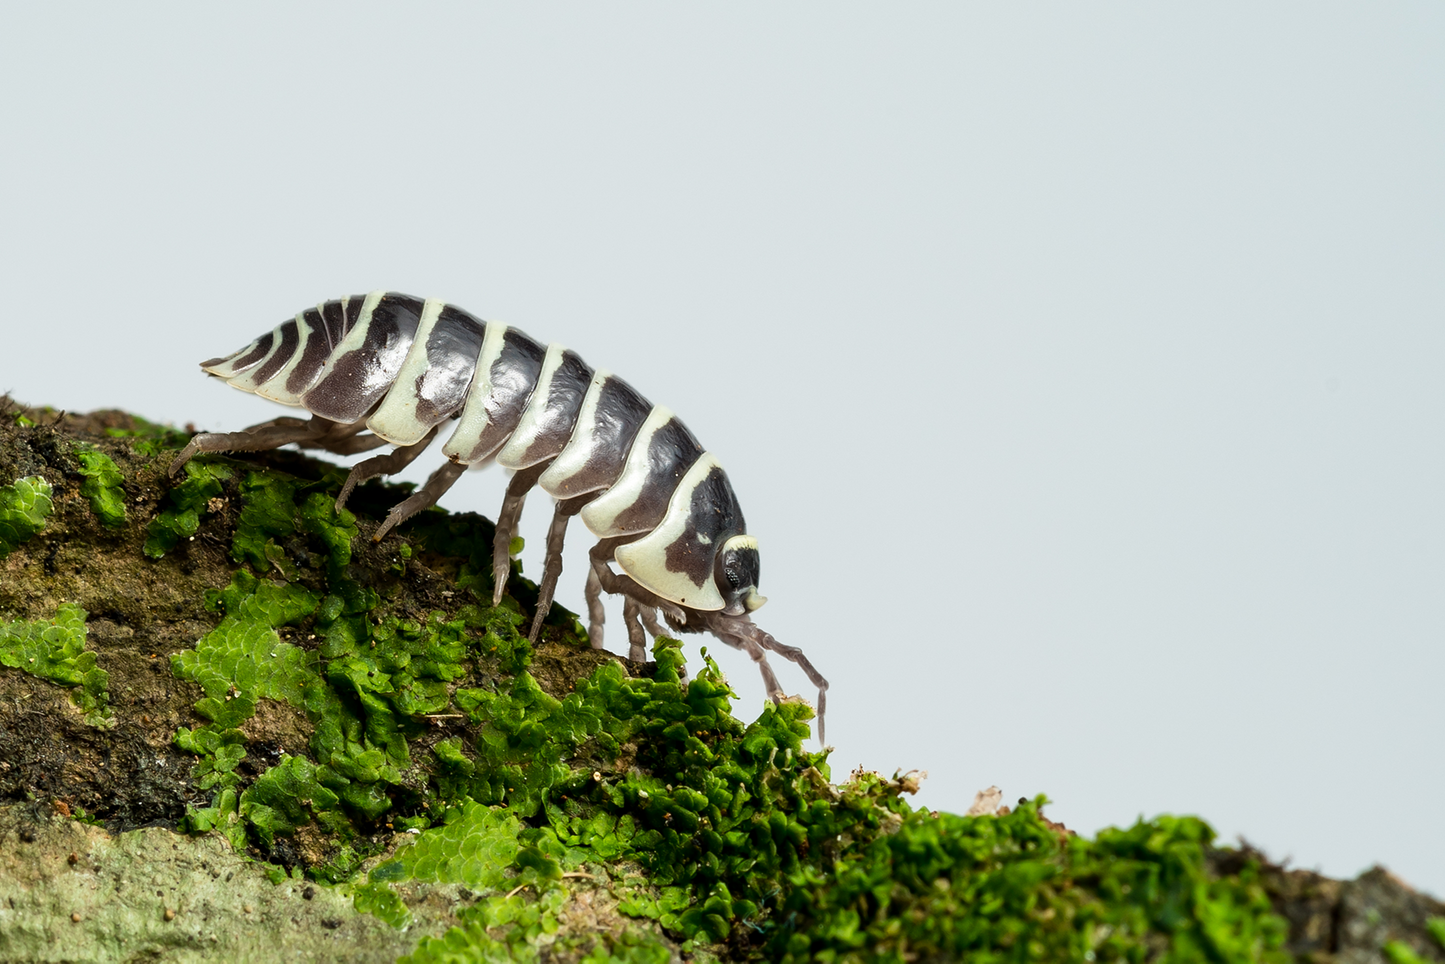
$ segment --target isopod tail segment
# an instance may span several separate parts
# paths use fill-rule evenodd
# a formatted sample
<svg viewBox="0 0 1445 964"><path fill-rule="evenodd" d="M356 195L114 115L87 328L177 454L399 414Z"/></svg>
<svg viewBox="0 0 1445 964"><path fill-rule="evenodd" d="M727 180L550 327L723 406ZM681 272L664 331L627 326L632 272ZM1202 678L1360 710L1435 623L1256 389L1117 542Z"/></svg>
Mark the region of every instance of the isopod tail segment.
<svg viewBox="0 0 1445 964"><path fill-rule="evenodd" d="M786 646L754 624L750 615L767 601L758 592L759 556L730 483L719 462L669 409L648 402L626 382L606 370L594 369L560 344L543 345L505 324L484 321L451 304L386 291L331 300L299 313L238 351L202 363L203 370L244 391L310 412L311 418L280 417L239 432L196 434L169 468L173 476L197 452L262 451L293 443L342 455L358 454L392 443L394 450L354 465L336 501L341 509L358 483L396 473L418 458L449 420L457 424L442 447L447 461L416 491L391 509L372 537L378 542L402 521L435 504L467 469L495 462L513 472L497 521L493 551L494 605L502 600L511 566L510 550L528 493L539 486L556 500L530 639L537 639L556 592L567 525L577 515L600 541L591 550L586 592L591 645L601 649L605 616L600 593L621 594L632 660L646 659L646 633L674 632L706 632L749 655L758 665L770 698L781 702L785 694L766 655L773 652L798 665L818 689L818 738L823 743L827 683L797 647Z"/></svg>

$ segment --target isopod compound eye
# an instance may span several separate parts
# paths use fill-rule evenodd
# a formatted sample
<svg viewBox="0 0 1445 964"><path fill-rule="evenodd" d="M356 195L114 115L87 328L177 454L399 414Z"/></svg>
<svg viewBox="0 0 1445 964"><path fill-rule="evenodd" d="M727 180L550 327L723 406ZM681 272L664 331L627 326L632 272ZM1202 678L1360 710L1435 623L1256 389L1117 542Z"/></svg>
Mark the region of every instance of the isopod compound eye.
<svg viewBox="0 0 1445 964"><path fill-rule="evenodd" d="M820 741L827 683L796 647L785 646L752 623L748 614L760 608L758 542L746 534L742 512L722 465L668 408L654 405L623 380L557 344L544 346L513 327L480 319L447 302L383 291L329 301L301 312L239 350L201 364L204 370L237 388L311 413L312 419L280 418L238 432L196 434L170 467L174 476L196 452L260 452L293 443L349 456L392 443L393 451L355 464L336 501L339 509L359 482L401 471L431 443L444 424L454 426L442 450L448 459L415 493L391 509L372 537L378 541L400 522L435 504L468 467L494 461L514 472L497 519L494 549L494 603L500 603L511 567L509 550L528 490L540 486L557 500L530 638L537 640L560 577L565 530L574 514L601 540L592 551L587 590L591 642L601 648L604 615L600 592L621 593L633 660L646 659L644 625L658 636L660 609L673 627L710 633L756 659L772 698L784 696L763 650L773 651L800 666L818 688Z"/></svg>

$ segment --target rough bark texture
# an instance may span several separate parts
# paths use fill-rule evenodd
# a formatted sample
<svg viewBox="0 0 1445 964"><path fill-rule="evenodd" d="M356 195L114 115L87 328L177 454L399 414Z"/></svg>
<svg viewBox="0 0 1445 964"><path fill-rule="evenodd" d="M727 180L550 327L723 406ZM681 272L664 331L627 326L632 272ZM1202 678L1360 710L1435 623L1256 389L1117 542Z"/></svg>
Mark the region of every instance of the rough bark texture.
<svg viewBox="0 0 1445 964"><path fill-rule="evenodd" d="M809 714L787 706L753 727L699 717L723 685L671 683L666 663L638 665L587 647L570 613L558 609L535 649L494 628L488 576L477 563L490 525L437 513L377 545L366 537L398 493L373 484L355 494L356 520L319 514L344 473L295 453L275 452L230 463L192 487L206 497L189 517L165 471L180 437L117 411L65 416L0 403L0 521L0 654L12 653L0 672L0 961L391 960L629 960L751 959L952 960L960 947L993 948L998 960L1028 959L1059 943L1098 960L1127 958L1107 937L1123 923L1052 931L1062 918L1113 920L1111 875L1126 872L1126 840L1085 842L1040 818L1035 803L975 818L914 813L901 800L910 782L859 775L845 785L827 783L825 758L788 742ZM1281 918L1241 916L1241 959L1340 962L1445 960L1429 924L1445 907L1377 868L1350 882L1279 868L1255 852L1211 848L1206 827L1191 901L1213 886L1236 908L1266 897ZM903 841L933 854L936 838L1013 818L994 849L1052 860L1047 895L1021 901L1028 927L995 916L972 937L958 936L974 909L970 871L944 853L905 882ZM229 684L203 665L197 645L272 597L277 598L263 668L271 682ZM426 634L393 669L442 660L424 645L466 647L467 659L394 693L341 686L348 659L366 673L371 651ZM546 734L605 684L612 700L690 700L689 716L619 727L608 715L568 724L577 736ZM403 862L472 820L475 840L500 841L506 855L465 870L424 871ZM680 789L691 754L767 774L729 803ZM1209 950L1194 958L1168 908L1140 904L1137 945L1149 960L1231 959ZM737 837L722 828L767 787L777 788L777 812L755 813ZM297 509L279 522L264 516L263 487L279 477ZM84 653L57 648L68 605L84 611ZM736 855L764 839L776 852L768 879ZM848 867L875 874L838 917ZM339 711L346 733L346 759L319 733ZM529 614L536 590L515 578L508 609ZM277 787L301 787L290 817ZM556 764L537 763L553 745L568 749ZM508 761L489 784L484 759ZM941 937L927 917L953 914ZM360 530L345 553L334 533ZM107 456L119 473L106 477L94 452ZM351 651L337 648L348 612ZM710 870L666 866L663 854ZM405 737L388 745L383 723ZM585 828L614 827L616 839Z"/></svg>

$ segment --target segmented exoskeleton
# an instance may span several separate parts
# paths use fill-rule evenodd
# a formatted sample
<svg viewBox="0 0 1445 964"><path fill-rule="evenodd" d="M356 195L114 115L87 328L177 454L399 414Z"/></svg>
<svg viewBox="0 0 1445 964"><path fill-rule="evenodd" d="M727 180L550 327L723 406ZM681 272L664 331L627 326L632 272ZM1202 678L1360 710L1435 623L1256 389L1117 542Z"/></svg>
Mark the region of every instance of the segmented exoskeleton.
<svg viewBox="0 0 1445 964"><path fill-rule="evenodd" d="M355 465L336 502L341 508L357 483L397 472L415 459L450 418L458 423L442 449L448 460L420 489L391 510L372 538L379 540L401 521L434 504L468 467L494 462L514 471L495 527L494 604L500 603L510 569L509 550L528 491L538 484L556 500L530 639L536 639L554 596L567 524L577 514L600 540L592 550L586 589L592 645L601 648L603 632L602 590L622 595L632 660L646 659L643 622L654 636L661 634L657 611L676 632L708 632L755 659L773 700L784 695L764 652L770 650L799 665L818 689L819 738L821 742L827 683L798 648L783 645L753 623L749 615L767 600L758 593L759 553L721 464L667 407L652 405L623 380L555 343L544 347L517 329L476 318L454 305L386 291L325 302L297 315L235 353L201 363L203 370L242 390L310 412L310 420L284 416L238 432L196 434L170 467L172 476L197 452L270 450L289 443L348 455L392 443L395 450Z"/></svg>

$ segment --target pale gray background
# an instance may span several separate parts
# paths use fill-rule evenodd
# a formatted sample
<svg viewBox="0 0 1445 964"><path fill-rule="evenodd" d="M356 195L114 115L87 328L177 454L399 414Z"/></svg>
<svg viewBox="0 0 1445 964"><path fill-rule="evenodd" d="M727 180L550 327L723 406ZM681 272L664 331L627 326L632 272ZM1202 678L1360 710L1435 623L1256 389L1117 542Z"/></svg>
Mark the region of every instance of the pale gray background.
<svg viewBox="0 0 1445 964"><path fill-rule="evenodd" d="M831 680L834 771L926 767L925 805L962 811L981 787L1054 798L1051 815L1084 832L1164 811L1196 813L1301 865L1349 876L1378 860L1416 884L1445 895L1442 458L1445 332L1445 8L1438 4L1102 5L878 5L382 7L357 4L306 7L5 5L0 11L1 390L70 409L121 406L160 420L230 431L278 414L274 406L202 378L195 362L233 349L318 299L383 287L442 297L575 349L677 410L727 465L763 549L764 627L806 650ZM504 472L470 474L443 504L493 513ZM741 653L719 653L749 719L762 703L757 673ZM577 527L560 599L580 607L583 534ZM527 518L529 572L549 510L538 497ZM800 672L782 669L787 685L809 695Z"/></svg>

